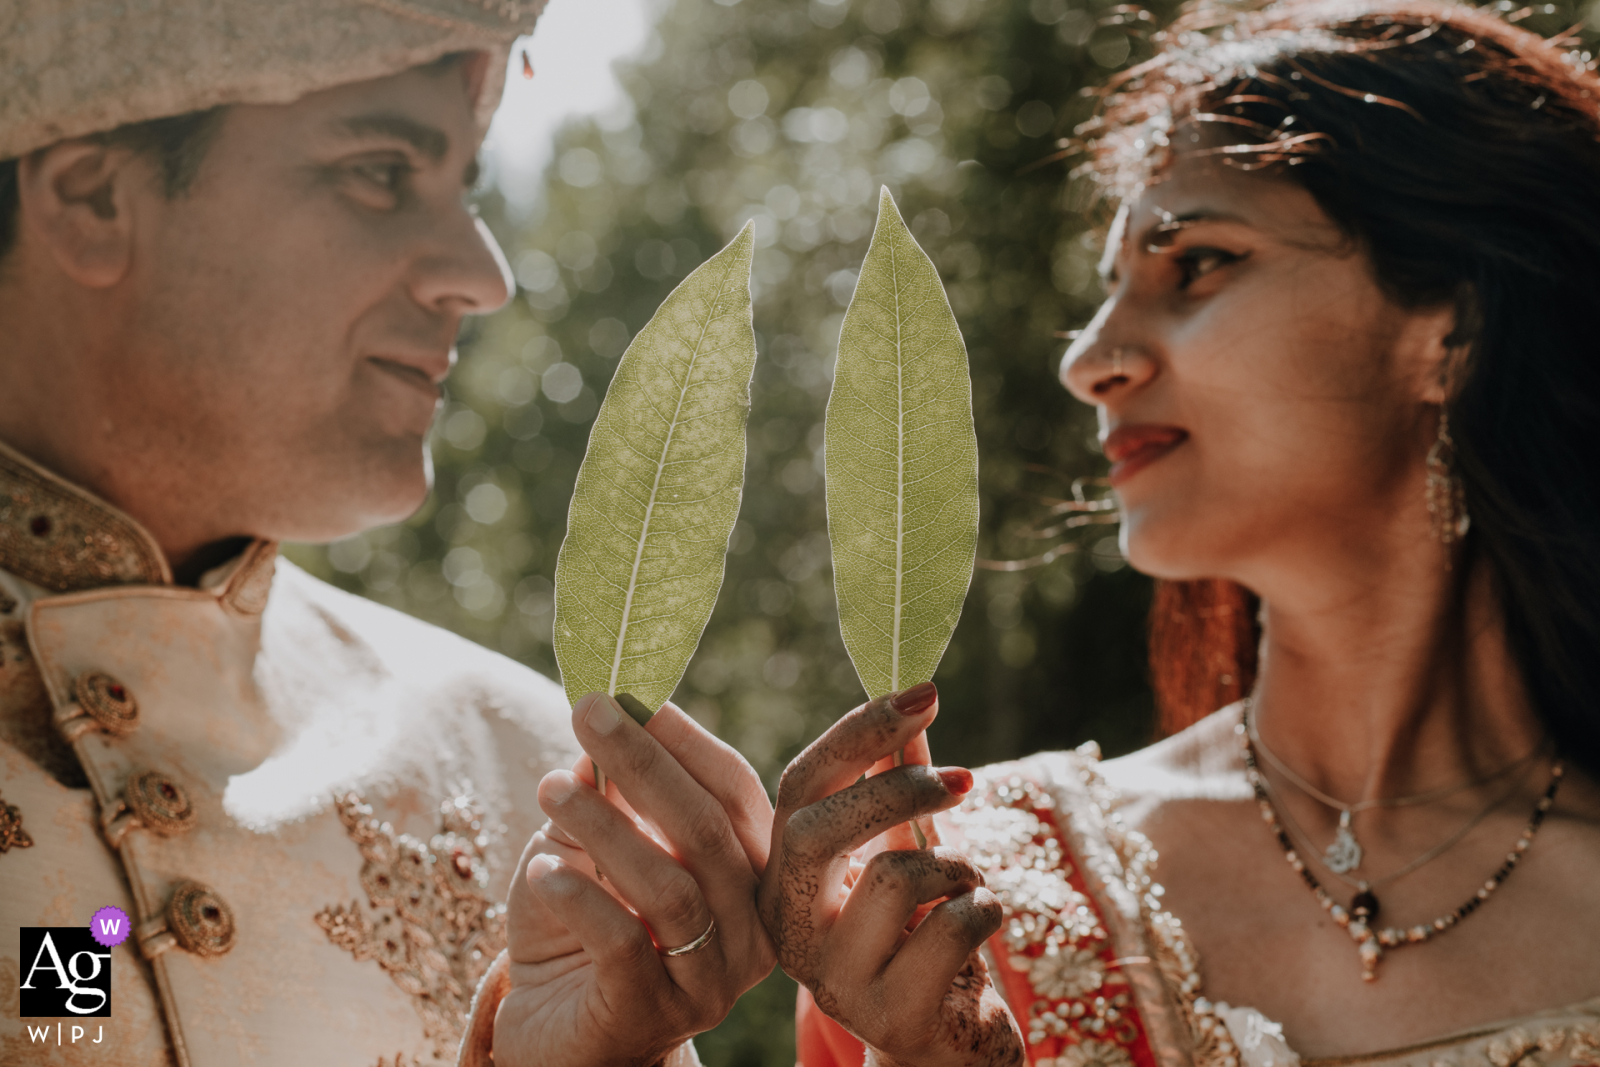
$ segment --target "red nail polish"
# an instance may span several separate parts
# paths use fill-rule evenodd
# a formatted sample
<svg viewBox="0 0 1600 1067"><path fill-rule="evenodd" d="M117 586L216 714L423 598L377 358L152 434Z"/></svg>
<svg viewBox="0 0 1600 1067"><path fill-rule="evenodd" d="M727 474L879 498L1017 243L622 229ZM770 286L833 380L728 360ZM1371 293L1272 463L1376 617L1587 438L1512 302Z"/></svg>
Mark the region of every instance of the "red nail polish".
<svg viewBox="0 0 1600 1067"><path fill-rule="evenodd" d="M928 709L937 699L937 690L932 682L923 682L895 695L890 702L895 710L907 716L918 714Z"/></svg>
<svg viewBox="0 0 1600 1067"><path fill-rule="evenodd" d="M973 774L968 770L963 768L946 768L938 771L938 775L943 785L951 794L959 796L967 793L972 789L974 782Z"/></svg>

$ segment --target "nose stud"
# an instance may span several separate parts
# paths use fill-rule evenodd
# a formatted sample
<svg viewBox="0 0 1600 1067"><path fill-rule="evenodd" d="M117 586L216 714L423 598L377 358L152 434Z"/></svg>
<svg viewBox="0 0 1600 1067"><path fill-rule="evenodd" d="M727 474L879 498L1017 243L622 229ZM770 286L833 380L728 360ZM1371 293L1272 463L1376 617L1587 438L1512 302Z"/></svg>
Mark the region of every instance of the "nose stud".
<svg viewBox="0 0 1600 1067"><path fill-rule="evenodd" d="M1119 378L1124 376L1123 365L1123 356L1126 349L1122 346L1115 346L1112 351L1112 375Z"/></svg>

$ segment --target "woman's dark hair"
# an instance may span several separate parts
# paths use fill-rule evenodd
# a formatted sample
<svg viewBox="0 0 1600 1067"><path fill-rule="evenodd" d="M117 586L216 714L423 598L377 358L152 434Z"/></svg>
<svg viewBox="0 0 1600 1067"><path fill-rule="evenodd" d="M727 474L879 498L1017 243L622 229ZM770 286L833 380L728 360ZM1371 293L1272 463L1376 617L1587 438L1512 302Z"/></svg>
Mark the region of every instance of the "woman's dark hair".
<svg viewBox="0 0 1600 1067"><path fill-rule="evenodd" d="M1389 297L1414 308L1455 304L1466 359L1447 406L1472 525L1464 552L1491 565L1511 649L1536 710L1567 757L1600 774L1600 464L1600 413L1600 82L1589 54L1525 31L1484 10L1426 0L1283 0L1244 14L1214 5L1190 8L1161 36L1161 52L1114 84L1090 138L1096 172L1125 192L1180 152L1200 152L1297 182L1365 252ZM1253 595L1229 582L1162 583L1152 623L1152 674L1167 729L1182 727L1253 684L1258 629Z"/></svg>
<svg viewBox="0 0 1600 1067"><path fill-rule="evenodd" d="M122 126L94 138L109 145L127 148L151 158L157 166L165 196L172 198L182 195L193 181L226 108L218 108ZM17 183L18 159L0 160L0 260L6 256L16 239L19 208L19 197Z"/></svg>

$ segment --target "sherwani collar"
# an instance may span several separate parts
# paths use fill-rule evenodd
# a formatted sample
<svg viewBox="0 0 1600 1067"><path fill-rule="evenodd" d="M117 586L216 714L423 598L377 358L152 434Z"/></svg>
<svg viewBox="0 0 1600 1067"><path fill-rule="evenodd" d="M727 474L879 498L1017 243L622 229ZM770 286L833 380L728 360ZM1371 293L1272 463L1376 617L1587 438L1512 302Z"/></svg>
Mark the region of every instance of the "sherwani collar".
<svg viewBox="0 0 1600 1067"><path fill-rule="evenodd" d="M81 489L0 442L0 568L51 592L62 593L119 585L171 585L173 580L170 568L154 538L132 518L85 489Z"/></svg>

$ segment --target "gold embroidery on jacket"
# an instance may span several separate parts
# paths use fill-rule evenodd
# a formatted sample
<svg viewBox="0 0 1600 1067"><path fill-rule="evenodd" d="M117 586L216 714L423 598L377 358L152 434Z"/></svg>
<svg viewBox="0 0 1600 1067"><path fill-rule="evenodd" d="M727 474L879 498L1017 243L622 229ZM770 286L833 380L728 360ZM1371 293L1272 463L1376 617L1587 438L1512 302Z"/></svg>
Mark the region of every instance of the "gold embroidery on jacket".
<svg viewBox="0 0 1600 1067"><path fill-rule="evenodd" d="M129 520L50 479L0 448L0 567L52 592L66 592L122 584L162 584L165 580L165 567L152 543Z"/></svg>
<svg viewBox="0 0 1600 1067"><path fill-rule="evenodd" d="M484 857L489 841L482 810L465 794L440 805L440 831L427 842L393 831L357 793L336 797L337 812L365 862L359 875L371 913L357 901L325 907L314 917L331 942L359 960L374 960L412 1000L435 1058L453 1062L478 982L505 944L505 906L489 901Z"/></svg>
<svg viewBox="0 0 1600 1067"><path fill-rule="evenodd" d="M22 814L16 806L9 804L0 795L0 854L8 851L13 847L24 848L33 846L33 840L22 828Z"/></svg>

